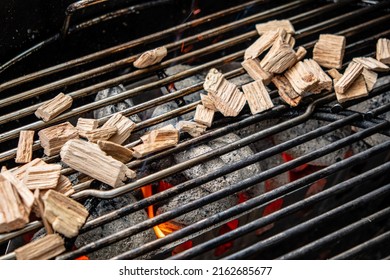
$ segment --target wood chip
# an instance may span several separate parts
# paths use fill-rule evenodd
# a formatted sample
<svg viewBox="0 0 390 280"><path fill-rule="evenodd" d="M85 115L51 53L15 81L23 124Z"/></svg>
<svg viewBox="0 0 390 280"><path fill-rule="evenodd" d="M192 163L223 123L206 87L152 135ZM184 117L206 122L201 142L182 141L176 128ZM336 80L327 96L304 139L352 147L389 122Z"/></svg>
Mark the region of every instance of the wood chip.
<svg viewBox="0 0 390 280"><path fill-rule="evenodd" d="M73 194L75 191L71 182L66 176L62 175L61 175L58 182L57 186L53 189L56 191L65 195L65 196L69 196Z"/></svg>
<svg viewBox="0 0 390 280"><path fill-rule="evenodd" d="M11 231L22 228L28 223L29 219L29 212L27 212L20 199L18 193L9 181L0 173L0 233L10 232Z"/></svg>
<svg viewBox="0 0 390 280"><path fill-rule="evenodd" d="M200 124L202 124L208 127L211 127L213 121L214 115L215 112L212 110L207 108L202 105L197 105L194 118L194 121Z"/></svg>
<svg viewBox="0 0 390 280"><path fill-rule="evenodd" d="M145 68L149 66L154 65L162 61L162 60L167 54L167 48L165 47L158 47L158 48L145 52L138 57L136 61L133 62L134 67L139 68Z"/></svg>
<svg viewBox="0 0 390 280"><path fill-rule="evenodd" d="M76 128L80 131L89 131L97 128L99 123L97 119L79 118L77 122Z"/></svg>
<svg viewBox="0 0 390 280"><path fill-rule="evenodd" d="M348 66L344 73L344 74L337 82L334 87L336 93L341 94L345 93L348 89L358 77L360 77L363 71L363 67L360 63L351 62Z"/></svg>
<svg viewBox="0 0 390 280"><path fill-rule="evenodd" d="M130 136L131 132L133 131L136 126L136 124L128 118L119 113L115 113L102 127L104 128L109 127L114 127L118 128L116 134L109 138L108 140L115 143L119 144L123 144Z"/></svg>
<svg viewBox="0 0 390 280"><path fill-rule="evenodd" d="M273 83L276 87L280 96L285 102L291 106L295 107L299 104L302 98L294 89L286 77L282 75L276 75L272 80Z"/></svg>
<svg viewBox="0 0 390 280"><path fill-rule="evenodd" d="M101 150L105 152L108 155L121 162L126 163L130 161L133 157L132 151L129 149L123 146L113 142L109 141L99 140L97 143Z"/></svg>
<svg viewBox="0 0 390 280"><path fill-rule="evenodd" d="M261 67L267 72L279 74L282 73L296 63L296 56L294 51L289 44L285 43L281 37L278 37L271 48L265 56L260 63Z"/></svg>
<svg viewBox="0 0 390 280"><path fill-rule="evenodd" d="M179 141L179 132L176 128L172 127L166 128L161 128L154 130L150 131L148 135L149 140L148 141L149 143L164 142L168 142L174 145L176 145Z"/></svg>
<svg viewBox="0 0 390 280"><path fill-rule="evenodd" d="M39 137L41 146L44 148L44 153L49 156L52 156L58 154L63 145L70 139L77 139L79 136L77 129L68 122L65 122L42 130L38 132Z"/></svg>
<svg viewBox="0 0 390 280"><path fill-rule="evenodd" d="M64 241L59 234L50 234L38 239L33 241L15 250L16 260L46 260L51 259L57 256L65 251Z"/></svg>
<svg viewBox="0 0 390 280"><path fill-rule="evenodd" d="M256 114L274 107L274 105L265 86L262 81L255 81L253 82L242 86L243 91L250 108L252 114Z"/></svg>
<svg viewBox="0 0 390 280"><path fill-rule="evenodd" d="M247 72L250 77L256 81L257 80L262 80L265 85L269 84L273 76L273 74L266 71L261 67L259 59L255 58L257 59L247 59L243 62L241 63L243 67Z"/></svg>
<svg viewBox="0 0 390 280"><path fill-rule="evenodd" d="M3 176L9 181L16 190L20 197L27 214L28 216L30 212L34 203L34 196L33 194L22 181L16 178L14 174L10 171L5 171L0 174Z"/></svg>
<svg viewBox="0 0 390 280"><path fill-rule="evenodd" d="M117 128L113 126L106 126L108 127L103 127L87 131L79 130L79 135L84 138L88 139L88 141L96 143L99 140L106 140L110 139L113 135L117 133Z"/></svg>
<svg viewBox="0 0 390 280"><path fill-rule="evenodd" d="M332 68L341 69L344 56L346 41L345 37L343 36L328 34L321 34L318 41L315 45L313 51L313 59L320 65L327 68Z"/></svg>
<svg viewBox="0 0 390 280"><path fill-rule="evenodd" d="M296 41L292 34L288 33L284 36L284 38L283 39L285 43L289 44L292 47L290 48L294 48Z"/></svg>
<svg viewBox="0 0 390 280"><path fill-rule="evenodd" d="M357 99L363 97L368 96L368 92L365 80L363 76L364 75L359 75L359 76L352 84L347 90L345 93L341 94L336 91L336 96L339 103L343 103L350 100ZM329 75L333 78L334 78L334 84L336 84L343 76L335 69L331 69L333 70L328 71Z"/></svg>
<svg viewBox="0 0 390 280"><path fill-rule="evenodd" d="M73 100L71 96L66 95L62 93L61 93L57 95L57 96L50 100L46 102L36 110L35 115L39 118L46 122L53 119L71 107L72 105Z"/></svg>
<svg viewBox="0 0 390 280"><path fill-rule="evenodd" d="M123 185L126 178L135 178L136 174L121 162L107 155L100 149L98 145L93 143L84 141L78 139L76 140L71 140L66 143L61 150L60 154L62 161L72 168L89 176L109 185L114 188Z"/></svg>
<svg viewBox="0 0 390 280"><path fill-rule="evenodd" d="M335 80L339 80L342 76L341 72L340 74L338 70L333 68L333 69L328 70L327 72L331 78L333 78Z"/></svg>
<svg viewBox="0 0 390 280"><path fill-rule="evenodd" d="M33 150L32 147L33 145L34 131L26 130L22 130L20 133L15 162L18 163L27 163L31 161L32 159L32 154Z"/></svg>
<svg viewBox="0 0 390 280"><path fill-rule="evenodd" d="M46 161L45 163L41 158L35 158L35 159L26 164L23 165L16 168L11 171L10 171L15 177L17 179L21 181L23 181L28 169L31 167L37 166L41 166L46 165Z"/></svg>
<svg viewBox="0 0 390 280"><path fill-rule="evenodd" d="M180 121L176 124L176 128L180 131L185 132L189 134L193 137L197 137L201 135L206 131L207 127L207 126L200 124L196 122L188 121Z"/></svg>
<svg viewBox="0 0 390 280"><path fill-rule="evenodd" d="M30 162L11 171L15 178L19 180L19 181L23 181L28 169L31 167L38 166L44 166L48 164L45 162L40 158L36 158ZM70 181L66 176L62 175L60 177L57 186L53 189L55 190L66 195L67 196L69 196L74 193L74 190L72 185Z"/></svg>
<svg viewBox="0 0 390 280"><path fill-rule="evenodd" d="M305 59L303 63L304 63L306 68L313 74L315 78L319 81L317 85L313 88L311 90L312 93L319 93L324 90L329 91L333 90L332 89L332 80L324 71L316 61L312 59Z"/></svg>
<svg viewBox="0 0 390 280"><path fill-rule="evenodd" d="M55 231L60 233L69 238L77 236L80 228L85 222L89 214L83 205L70 198L69 198L62 194L52 190L48 190L42 198L44 205L44 216L50 223ZM71 140L74 141L81 141L79 140Z"/></svg>
<svg viewBox="0 0 390 280"><path fill-rule="evenodd" d="M319 81L306 65L304 62L300 61L299 62L295 64L295 65L285 72L284 76L286 77L296 93L300 94L298 95L303 95L303 93L308 92L312 89L313 89L318 86Z"/></svg>
<svg viewBox="0 0 390 280"><path fill-rule="evenodd" d="M170 148L176 146L179 140L179 131L171 125L164 128L161 128L154 130L147 134L148 139L142 144L137 146L133 147L133 155L137 158L141 158L149 154L153 153Z"/></svg>
<svg viewBox="0 0 390 280"><path fill-rule="evenodd" d="M365 68L362 73L363 76L365 80L367 88L369 92L373 89L378 77L378 74L376 72L369 70Z"/></svg>
<svg viewBox="0 0 390 280"><path fill-rule="evenodd" d="M256 29L259 35L261 35L268 31L271 31L281 29L285 30L286 32L291 34L295 34L295 30L293 26L289 20L273 20L265 23L257 24L256 25Z"/></svg>
<svg viewBox="0 0 390 280"><path fill-rule="evenodd" d="M29 168L26 173L23 181L25 185L31 190L40 189L42 190L53 189L57 186L61 173L61 165L57 164L47 164L40 166L34 166Z"/></svg>
<svg viewBox="0 0 390 280"><path fill-rule="evenodd" d="M379 61L374 58L370 57L356 57L358 58L353 58L353 60L354 62L362 64L364 68L372 71L381 72L386 72L390 70L390 67L383 63Z"/></svg>
<svg viewBox="0 0 390 280"><path fill-rule="evenodd" d="M307 50L304 47L300 46L297 50L295 54L296 55L296 59L297 61L301 61L306 55L307 54Z"/></svg>
<svg viewBox="0 0 390 280"><path fill-rule="evenodd" d="M244 57L245 60L258 58L261 54L270 48L278 36L279 36L280 30L270 30L272 31L267 31L251 45L247 48L245 52ZM283 30L284 32L283 37L287 33Z"/></svg>
<svg viewBox="0 0 390 280"><path fill-rule="evenodd" d="M220 72L216 69L212 68L206 77L204 84L204 88L208 93L215 106L225 117L230 116L234 117L240 113L246 102L245 98L241 91L237 87L236 85L226 80ZM208 124L202 123L206 125Z"/></svg>
<svg viewBox="0 0 390 280"><path fill-rule="evenodd" d="M380 38L377 43L376 54L376 59L381 62L386 64L390 64L390 40L385 38Z"/></svg>
<svg viewBox="0 0 390 280"><path fill-rule="evenodd" d="M35 201L36 207L38 210L37 216L41 218L42 222L43 223L47 234L52 234L54 233L53 229L50 224L47 220L44 215L44 207L43 202L40 196L40 190L38 189L37 188L34 192Z"/></svg>
<svg viewBox="0 0 390 280"><path fill-rule="evenodd" d="M203 106L209 109L214 111L218 111L218 110L215 106L213 102L209 96L204 94L200 94L201 99Z"/></svg>

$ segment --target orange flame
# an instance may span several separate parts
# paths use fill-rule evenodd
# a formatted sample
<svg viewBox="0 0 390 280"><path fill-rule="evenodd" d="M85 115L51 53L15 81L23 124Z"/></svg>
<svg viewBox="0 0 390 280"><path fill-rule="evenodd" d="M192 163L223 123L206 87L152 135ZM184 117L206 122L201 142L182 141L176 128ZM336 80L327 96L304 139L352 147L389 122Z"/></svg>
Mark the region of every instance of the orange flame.
<svg viewBox="0 0 390 280"><path fill-rule="evenodd" d="M158 238L162 238L171 233L177 230L181 229L182 228L170 222L166 222L164 223L163 223L153 227L155 233ZM152 185L148 185L141 187L142 195L143 193L144 198L150 197L152 194ZM155 216L153 204L147 207L147 213L149 218L153 218ZM163 181L161 181L159 185L159 190L163 189L167 189L172 186L171 185Z"/></svg>

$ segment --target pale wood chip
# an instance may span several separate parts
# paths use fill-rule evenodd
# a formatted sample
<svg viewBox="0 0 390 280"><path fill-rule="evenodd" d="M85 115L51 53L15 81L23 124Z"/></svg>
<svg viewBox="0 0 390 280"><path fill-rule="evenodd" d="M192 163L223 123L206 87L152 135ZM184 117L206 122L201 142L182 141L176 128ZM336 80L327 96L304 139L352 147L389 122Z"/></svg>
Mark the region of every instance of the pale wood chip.
<svg viewBox="0 0 390 280"><path fill-rule="evenodd" d="M27 163L31 161L32 160L33 146L34 131L26 130L22 130L20 133L15 162L18 163Z"/></svg>
<svg viewBox="0 0 390 280"><path fill-rule="evenodd" d="M252 114L256 114L274 107L274 105L265 86L262 81L256 81L251 83L247 84L242 87L244 94L247 100Z"/></svg>
<svg viewBox="0 0 390 280"><path fill-rule="evenodd" d="M62 93L61 93L57 95L57 96L50 100L46 102L37 109L35 113L36 116L46 122L53 119L71 107L72 105L73 100L71 96L66 95Z"/></svg>
<svg viewBox="0 0 390 280"><path fill-rule="evenodd" d="M329 34L321 34L317 42L314 47L313 52L313 59L320 65L327 68L332 68L341 69L345 51L346 41L344 36Z"/></svg>

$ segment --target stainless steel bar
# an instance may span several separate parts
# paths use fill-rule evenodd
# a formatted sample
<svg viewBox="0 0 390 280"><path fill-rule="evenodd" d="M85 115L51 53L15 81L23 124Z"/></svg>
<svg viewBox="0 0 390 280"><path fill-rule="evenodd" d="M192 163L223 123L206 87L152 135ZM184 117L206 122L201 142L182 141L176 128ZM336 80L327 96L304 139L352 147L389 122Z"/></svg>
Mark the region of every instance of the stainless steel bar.
<svg viewBox="0 0 390 280"><path fill-rule="evenodd" d="M356 255L369 248L372 246L375 246L386 243L390 240L390 231L381 234L376 237L372 238L372 239L361 244L346 251L335 256L330 259L334 260L347 259L351 259Z"/></svg>
<svg viewBox="0 0 390 280"><path fill-rule="evenodd" d="M190 160L165 169L140 179L134 182L109 191L87 190L71 195L75 199L79 199L90 196L93 196L106 199L118 196L140 187L161 179L201 163L202 162L216 157L241 147L245 146L254 141L276 133L302 122L308 118L312 113L317 105L334 99L333 93L316 100L308 106L306 112L302 115L293 119L284 122L256 133L250 136L229 144L223 147L204 154Z"/></svg>
<svg viewBox="0 0 390 280"><path fill-rule="evenodd" d="M385 218L390 218L390 209L389 207L363 218L362 218L355 222L337 230L325 236L320 238L297 249L279 257L276 259L300 259L306 255L310 253L325 247L325 246L333 244L342 238L352 234L357 231L363 229L379 220L383 220ZM307 225L311 223L308 221L285 231L286 235L291 234L300 234L297 232L302 232L302 227L306 231L308 230ZM378 190L370 193L370 195L376 192L381 194L377 199L384 196L387 193L380 192ZM379 189L390 191L390 184L385 186ZM317 216L315 223L320 223L321 216ZM359 201L365 198L363 196L355 199ZM276 239L281 235L272 237ZM329 211L324 215L330 215ZM347 204L342 206L347 207ZM364 205L368 205L365 202Z"/></svg>
<svg viewBox="0 0 390 280"><path fill-rule="evenodd" d="M0 85L0 92L6 89L40 78L62 71L70 69L77 66L83 65L88 63L128 49L139 45L148 43L154 40L158 40L176 32L181 32L194 26L196 26L242 10L253 5L269 2L269 0L256 0L225 10L185 23L181 24L177 26L130 41L107 49L72 60L26 75L4 83Z"/></svg>
<svg viewBox="0 0 390 280"><path fill-rule="evenodd" d="M194 209L215 201L221 198L246 188L242 186L241 182L213 193L202 198L202 202L194 201L170 211L166 212L144 222L138 224L134 226L105 237L97 241L84 246L72 252L66 253L56 258L61 259L66 259L70 258L93 251L116 242L126 237L144 230L156 224L169 220L173 218L189 212ZM143 254L152 250L151 244L160 246L162 243L169 242L170 238L181 231L185 231L189 226L169 235L164 238L153 241L141 247L122 254L116 257L115 259L129 259ZM304 201L315 199L321 199L330 194L326 190L320 193L311 197ZM379 169L373 169L370 172L371 176L365 176L364 181L384 170L385 168ZM234 207L232 209L243 207L249 202L247 201ZM335 149L333 144L325 147L322 149ZM318 151L313 151L310 156L320 153ZM276 213L278 214L288 208L284 208ZM340 142L347 141L346 138L337 141ZM385 166L389 170L390 168L390 163ZM356 137L356 135L350 135L350 139ZM209 241L209 243L219 238L219 237ZM194 249L194 247L184 252L184 253ZM272 214L263 218L268 219ZM309 157L309 154L308 154L303 157ZM297 159L294 161L297 162L301 160ZM257 203L256 202L256 206L262 205ZM256 198L259 199L263 197L261 196ZM263 176L261 173L257 176ZM271 171L275 171L274 167ZM298 207L302 207L301 203ZM292 162L283 165L288 165ZM272 192L267 195L272 195ZM350 182L355 183L353 180ZM278 189L273 190L277 191Z"/></svg>
<svg viewBox="0 0 390 280"><path fill-rule="evenodd" d="M0 108L4 107L29 98L60 88L66 85L68 85L98 76L109 72L134 61L137 57L137 54L130 57L123 59L74 75L42 86L25 92L20 93L4 99L0 100ZM190 44L210 38L235 29L244 25L246 25L258 20L269 17L275 14L281 13L294 8L298 5L300 1L281 6L277 8L251 16L247 18L212 29L206 31L189 37L169 44L165 45L169 51L177 49L183 44ZM138 73L143 73L148 72L148 69L136 71ZM302 2L313 1L311 0L306 0Z"/></svg>

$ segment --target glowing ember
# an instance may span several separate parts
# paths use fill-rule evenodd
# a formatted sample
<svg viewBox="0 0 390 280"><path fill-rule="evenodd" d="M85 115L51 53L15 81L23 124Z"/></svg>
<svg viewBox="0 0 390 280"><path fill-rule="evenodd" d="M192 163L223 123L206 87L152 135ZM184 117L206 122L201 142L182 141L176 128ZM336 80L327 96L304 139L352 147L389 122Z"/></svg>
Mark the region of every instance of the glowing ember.
<svg viewBox="0 0 390 280"><path fill-rule="evenodd" d="M200 13L201 11L201 9L197 8L199 9L195 9L193 12L193 15L196 15Z"/></svg>
<svg viewBox="0 0 390 280"><path fill-rule="evenodd" d="M162 238L171 233L177 230L181 229L181 227L177 225L170 222L166 222L164 223L157 225L159 226L154 226L153 228L157 237ZM146 185L141 188L144 198L150 197L152 194L152 185ZM159 191L163 191L172 187L172 185L164 181L160 181L159 184L158 189ZM153 204L147 207L147 214L149 218L153 218L155 216Z"/></svg>
<svg viewBox="0 0 390 280"><path fill-rule="evenodd" d="M219 234L222 235L237 228L239 226L239 222L238 219L235 219L221 226L220 231L219 229ZM232 247L233 247L233 241L231 241L217 247L214 252L214 256L219 256L225 253ZM243 192L242 192L238 194L238 204L242 203L248 200L247 194Z"/></svg>

